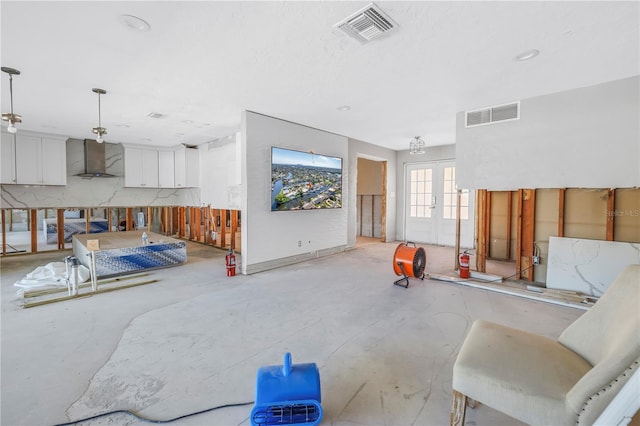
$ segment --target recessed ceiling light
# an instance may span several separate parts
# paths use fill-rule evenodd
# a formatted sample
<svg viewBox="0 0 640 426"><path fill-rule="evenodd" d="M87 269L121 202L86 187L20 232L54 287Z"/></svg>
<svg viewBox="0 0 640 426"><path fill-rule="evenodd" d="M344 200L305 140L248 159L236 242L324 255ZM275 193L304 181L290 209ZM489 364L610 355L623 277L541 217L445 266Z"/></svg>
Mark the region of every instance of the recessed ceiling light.
<svg viewBox="0 0 640 426"><path fill-rule="evenodd" d="M175 133L175 136L180 137L184 136L184 133Z"/></svg>
<svg viewBox="0 0 640 426"><path fill-rule="evenodd" d="M116 127L123 128L130 128L130 125L126 124L116 124Z"/></svg>
<svg viewBox="0 0 640 426"><path fill-rule="evenodd" d="M516 61L524 61L532 59L539 55L539 50L535 49L531 49L521 53L514 57L515 62Z"/></svg>
<svg viewBox="0 0 640 426"><path fill-rule="evenodd" d="M143 32L150 32L150 25L144 20L138 17L131 15L120 15L118 18L121 24L128 28L132 30Z"/></svg>
<svg viewBox="0 0 640 426"><path fill-rule="evenodd" d="M182 120L182 123L187 124L192 124L195 122L192 120L186 119L188 120Z"/></svg>
<svg viewBox="0 0 640 426"><path fill-rule="evenodd" d="M345 105L338 107L337 110L342 111L348 111L352 108L351 107L347 105Z"/></svg>
<svg viewBox="0 0 640 426"><path fill-rule="evenodd" d="M163 117L164 115L160 113L155 112L151 112L147 114L147 117L152 118L158 119Z"/></svg>

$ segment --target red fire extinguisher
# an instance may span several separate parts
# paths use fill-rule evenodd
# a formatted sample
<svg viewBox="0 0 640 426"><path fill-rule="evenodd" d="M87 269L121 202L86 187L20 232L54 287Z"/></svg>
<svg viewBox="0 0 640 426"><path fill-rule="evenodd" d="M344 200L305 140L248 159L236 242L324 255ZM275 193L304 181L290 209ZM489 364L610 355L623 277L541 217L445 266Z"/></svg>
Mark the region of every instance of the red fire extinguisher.
<svg viewBox="0 0 640 426"><path fill-rule="evenodd" d="M469 264L470 258L469 254L466 251L459 255L459 274L460 278L469 278L470 276Z"/></svg>
<svg viewBox="0 0 640 426"><path fill-rule="evenodd" d="M234 253L232 248L230 248L229 253L225 256L226 262L226 274L228 277L235 276L236 274L236 257Z"/></svg>

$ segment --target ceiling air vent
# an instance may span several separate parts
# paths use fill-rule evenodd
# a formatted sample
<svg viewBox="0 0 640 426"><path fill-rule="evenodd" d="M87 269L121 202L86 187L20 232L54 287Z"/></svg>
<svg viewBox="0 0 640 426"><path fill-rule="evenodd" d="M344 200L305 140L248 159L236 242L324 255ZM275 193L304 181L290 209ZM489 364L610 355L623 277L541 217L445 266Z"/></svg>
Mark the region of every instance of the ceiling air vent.
<svg viewBox="0 0 640 426"><path fill-rule="evenodd" d="M383 35L387 32L397 28L397 24L377 6L373 2L367 6L359 10L333 26L342 30L352 37L364 44Z"/></svg>
<svg viewBox="0 0 640 426"><path fill-rule="evenodd" d="M466 112L466 122L465 127L470 127L504 121L519 119L519 102L515 102L509 104L501 105L477 110Z"/></svg>

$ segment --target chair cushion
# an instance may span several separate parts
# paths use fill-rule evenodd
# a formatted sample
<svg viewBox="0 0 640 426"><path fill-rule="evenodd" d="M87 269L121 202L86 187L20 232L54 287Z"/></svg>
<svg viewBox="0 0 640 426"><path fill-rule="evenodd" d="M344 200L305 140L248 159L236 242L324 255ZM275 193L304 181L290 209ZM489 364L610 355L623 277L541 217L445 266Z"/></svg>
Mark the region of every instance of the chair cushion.
<svg viewBox="0 0 640 426"><path fill-rule="evenodd" d="M586 360L552 339L485 321L475 321L467 336L459 353L453 369L453 388L469 397L522 421L531 424L547 425L576 424L577 412L566 404L566 395L572 388L592 367Z"/></svg>

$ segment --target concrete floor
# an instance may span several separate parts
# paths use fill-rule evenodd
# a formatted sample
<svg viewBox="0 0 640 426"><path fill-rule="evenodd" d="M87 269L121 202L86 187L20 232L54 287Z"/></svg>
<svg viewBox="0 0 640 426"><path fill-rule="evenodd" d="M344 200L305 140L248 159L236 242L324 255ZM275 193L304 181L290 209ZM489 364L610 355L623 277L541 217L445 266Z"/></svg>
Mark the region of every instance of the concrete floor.
<svg viewBox="0 0 640 426"><path fill-rule="evenodd" d="M177 267L152 271L157 283L24 310L12 284L39 265L62 259L66 252L4 257L1 261L1 355L1 425L44 425L74 420L114 409L129 409L154 419L166 419L224 404L254 400L256 370L261 366L281 364L284 352L291 351L294 364L313 362L319 366L325 425L446 425L449 421L452 366L465 335L474 319L487 319L554 338L585 311L438 281L411 279L407 289L393 285L392 257L397 244L362 241L358 249L249 276L225 277L224 251L188 242L188 263ZM181 425L249 425L251 405L214 411L173 423ZM482 405L467 412L467 425L513 425L519 422ZM427 273L451 273L453 252L450 248L427 246ZM145 424L123 414L86 422L93 425Z"/></svg>

